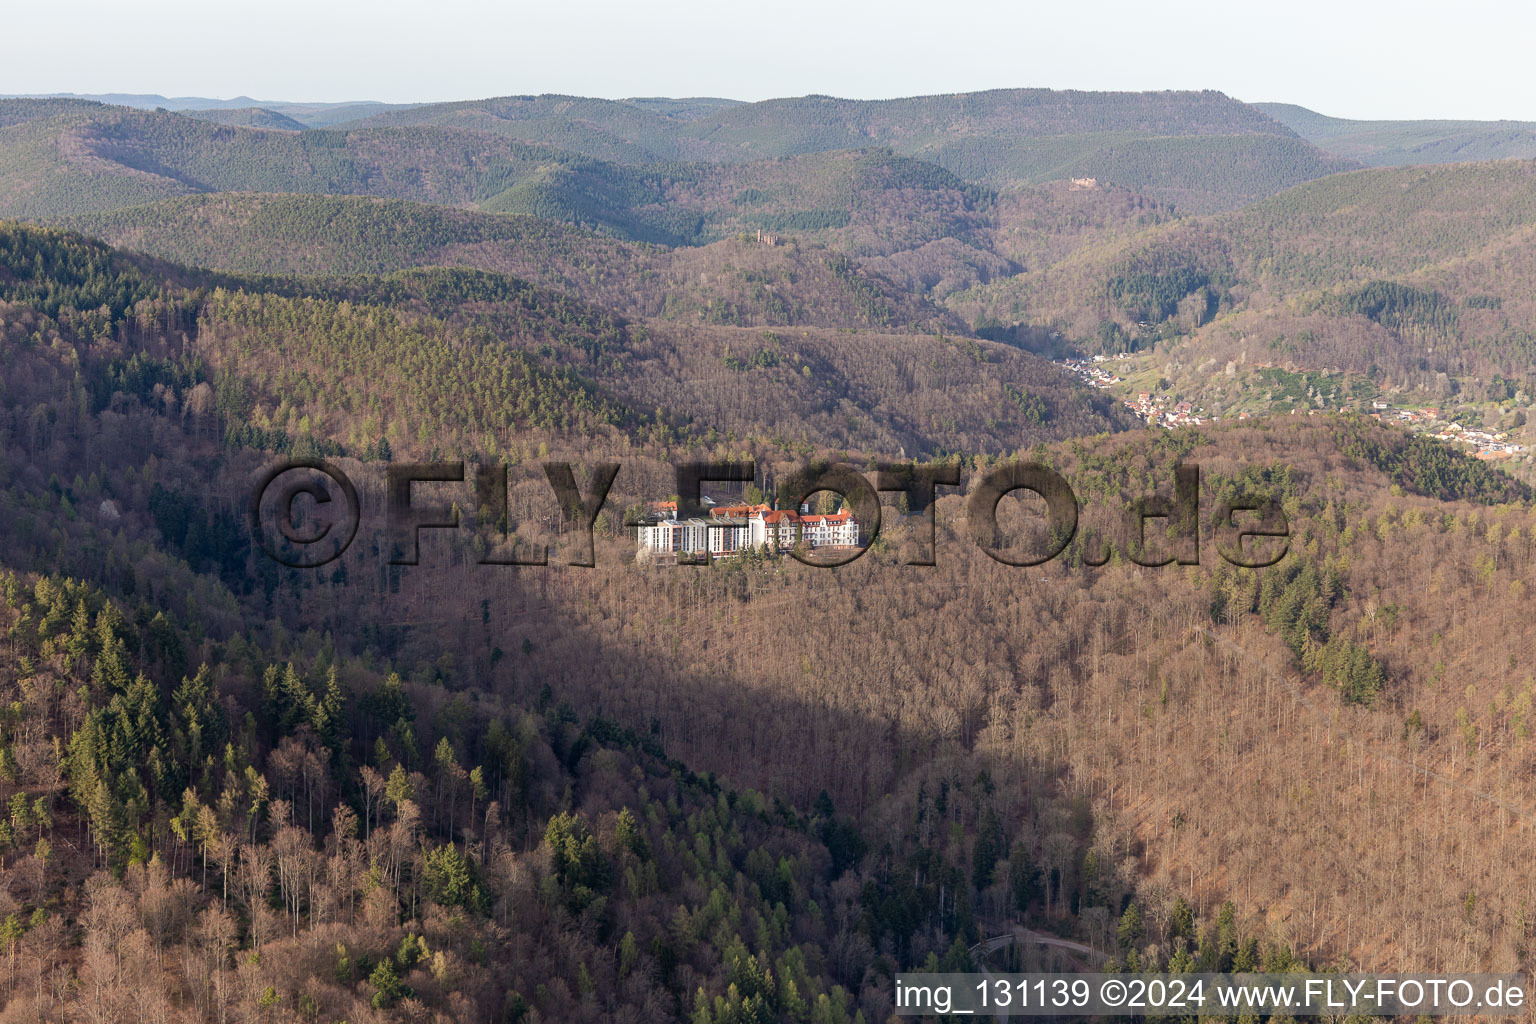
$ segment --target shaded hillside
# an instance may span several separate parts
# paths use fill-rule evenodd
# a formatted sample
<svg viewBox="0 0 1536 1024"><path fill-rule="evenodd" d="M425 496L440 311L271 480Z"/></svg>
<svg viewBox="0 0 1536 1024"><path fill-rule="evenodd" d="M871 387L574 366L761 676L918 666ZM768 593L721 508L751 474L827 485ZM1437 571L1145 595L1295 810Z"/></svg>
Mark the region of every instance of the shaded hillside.
<svg viewBox="0 0 1536 1024"><path fill-rule="evenodd" d="M1253 105L1327 152L1369 166L1432 164L1536 157L1536 122L1506 121L1412 120L1357 120L1329 117L1292 104L1261 103Z"/></svg>
<svg viewBox="0 0 1536 1024"><path fill-rule="evenodd" d="M380 280L225 282L222 290L168 288L158 269L59 231L0 231L0 564L0 684L6 911L17 970L2 981L9 1011L61 1019L87 997L104 1018L316 1015L604 1020L888 1017L892 975L921 966L975 970L967 946L1020 924L1084 942L1134 969L1286 970L1312 963L1380 970L1528 969L1524 855L1536 806L1528 618L1535 614L1530 493L1472 459L1357 418L1301 417L1180 432L1047 433L1082 392L1012 393L1002 385L1045 366L999 346L930 337L621 324L590 305L495 275L429 269ZM807 458L847 454L857 465L902 454L855 419L892 429L946 411L961 422L923 430L929 445L984 419L982 400L1013 404L993 436L1066 474L1096 528L1170 483L1177 460L1201 465L1206 516L1224 495L1260 495L1283 507L1293 534L1284 560L1257 573L1224 566L1209 518L1200 565L1143 569L1119 557L1095 569L1086 529L1059 560L1025 570L990 560L968 538L965 495L998 461L988 438L956 438L964 487L938 498L936 565L901 565L917 541L892 494L886 534L859 562L833 571L752 556L669 570L637 564L621 511L671 493L680 457L756 457L765 495ZM280 570L254 548L241 516L252 478L281 453L326 454L358 479L368 519L347 555L321 572ZM384 461L463 452L513 462L506 515L425 538L420 566L391 565L382 504ZM596 568L563 566L572 532L537 463L606 455L625 463L596 530ZM605 420L620 379L696 401L698 423L664 423L642 410ZM802 409L799 435L750 437L703 422L735 392L731 413L778 428L750 399ZM479 565L499 529L553 553L545 568ZM444 485L432 500L471 502L470 488ZM841 378L854 406L825 402Z"/></svg>
<svg viewBox="0 0 1536 1024"><path fill-rule="evenodd" d="M645 315L698 323L741 326L812 325L832 328L937 331L964 331L963 321L838 252L816 245L801 245L796 242L769 245L751 238L738 238L700 247L682 248L655 254L647 270L629 283L623 308Z"/></svg>
<svg viewBox="0 0 1536 1024"><path fill-rule="evenodd" d="M709 241L745 232L831 241L854 257L894 253L947 237L969 238L985 221L992 190L972 186L931 163L897 155L885 148L810 154L741 164L665 165L644 170L657 186L655 198L635 211L638 217L658 217L664 211L675 217L695 216L700 226L695 240Z"/></svg>
<svg viewBox="0 0 1536 1024"><path fill-rule="evenodd" d="M678 756L785 802L839 811L860 835L812 827L833 874L854 871L847 898L869 950L855 944L832 974L880 1007L877 954L899 964L1000 919L1039 918L1105 950L1119 948L1117 912L1128 895L1148 907L1149 930L1126 944L1155 964L1183 933L1160 919L1223 913L1255 957L1389 965L1401 954L1438 967L1519 963L1518 901L1508 895L1526 833L1515 818L1463 813L1492 797L1522 813L1531 800L1520 672L1478 657L1480 632L1433 594L1468 586L1528 593L1519 558L1529 510L1482 506L1503 496L1486 468L1458 458L1437 471L1470 484L1451 501L1429 467L1378 427L1280 423L1267 428L1093 439L1044 451L1090 506L1110 508L1167 480L1176 457L1201 462L1213 492L1245 482L1277 496L1306 540L1281 570L1255 578L1206 565L1188 570L1088 569L1072 558L1029 574L990 562L965 542L959 495L940 500L940 566L916 573L878 556L836 573L744 562L679 574L633 567L619 531L602 528L599 572L477 576L473 564L437 550L423 568L382 574L366 537L337 578L280 584L273 602L291 629L380 621L338 642L381 645L404 664L413 712L403 729L374 709L403 714L375 671L333 654L369 767L382 775L398 761L417 792L455 793L422 806L420 856L439 849L472 790L448 767L488 764L478 727L510 708L545 708L519 735L529 793L498 791L503 820L537 846L554 783L568 782L601 856L623 866L623 849L586 818L620 810L581 784L590 769L661 786L608 731L582 732L558 705L599 706ZM135 584L175 602L187 557L206 565L209 543L163 511L164 535L147 518L149 482L116 470L38 498L88 509L109 494L127 513L91 578L123 573L117 545L174 537L171 556L140 557ZM258 769L327 693L311 647L296 643L280 657L297 664L262 683L271 656L219 671L221 692L256 715ZM153 480L185 501L220 507L203 467L172 455L207 429L129 395L97 413L108 446L153 431L164 454ZM1408 918L1374 896L1381 879L1350 864L1417 870L1432 862L1462 864L1427 878ZM271 767L273 791L307 832L302 751L323 755L325 733L310 747L303 733ZM1373 807L1429 824L1408 844L1356 829L1339 808L1365 815ZM653 494L670 466L628 459L616 506ZM909 913L943 877L967 902L916 929ZM316 999L371 998L362 973L336 975L329 955ZM230 628L244 599L203 580L210 632ZM430 887L425 863L400 877L428 914L454 891ZM65 462L91 419L59 420L46 457ZM497 900L518 898L492 859L469 882ZM532 541L554 534L521 489L517 529ZM41 598L29 617L62 639L71 619ZM263 964L280 959L282 927L313 927L295 913L273 920ZM412 961L392 968L427 1000L445 998ZM62 518L83 557L100 529L90 517ZM349 951L384 944L343 909ZM184 878L200 873L199 850L164 839L164 861L177 849ZM6 522L5 540L24 549L36 509ZM1214 940L1193 948L1214 967L1241 953ZM284 813L256 817L255 840L275 839ZM625 914L636 894L615 879L608 907ZM338 779L321 799L319 817L356 784ZM1472 922L1463 917L1468 884L1486 893ZM646 841L663 847L670 815L648 823ZM461 903L462 929L477 929L488 911ZM1356 678L1337 666L1339 651L1368 666ZM199 799L207 804L222 780L217 760ZM103 829L108 858L132 841ZM1170 748L1169 730L1210 739ZM390 799L378 819L388 831L401 805ZM457 951L446 932L432 931L429 946ZM86 821L60 815L94 849ZM813 606L815 628L784 624ZM448 641L458 655L450 666L431 654ZM766 841L804 842L752 827ZM1318 795L1297 806L1294 785ZM1444 577L1430 583L1429 550ZM1481 569L1490 542L1502 555ZM1333 909L1313 917L1311 896ZM709 954L688 939L683 956ZM558 988L535 998L558 1006Z"/></svg>
<svg viewBox="0 0 1536 1024"><path fill-rule="evenodd" d="M627 658L609 629L570 620L585 609L555 580L501 576L493 614L540 603L533 624L418 663L389 618L416 617L422 578L393 572L394 584L343 567L322 586L338 597L352 576L362 610L341 642L307 629L313 580L271 573L221 512L213 481L244 479L265 457L230 442L242 412L226 402L237 374L221 374L216 411L148 307L134 312L117 336L86 337L67 316L52 347L29 344L37 311L6 303L0 350L13 374L0 381L0 506L27 511L0 519L0 557L7 566L53 557L37 544L41 517L61 516L72 553L94 566L87 578L0 569L0 694L13 709L3 724L4 897L15 970L0 980L8 1009L50 1018L76 1004L75 983L89 978L92 1005L115 1018L143 1011L184 1022L271 1015L272 1006L384 1022L435 1011L493 1019L726 1021L771 1013L808 1020L884 1019L891 1010L889 975L907 964L970 968L968 946L1020 919L1063 931L1096 927L1089 907L1121 903L1132 885L1117 869L1056 879L1052 859L1082 860L1099 841L1093 814L1068 794L1051 769L999 763L995 778L955 746L874 805L835 771L755 790L690 766L668 750L673 716L634 726L571 702L578 684L544 660L584 635L587 664L653 662L651 638ZM39 481L92 449L112 454L67 496ZM483 670L506 650L536 694L524 703ZM860 711L820 709L824 740L868 734ZM757 713L790 724L815 704L792 695ZM11 431L20 401L49 423L49 437ZM688 672L688 705L710 716L709 677ZM667 600L660 578L633 572L647 602ZM542 629L553 610L566 621L558 648ZM465 622L489 630L490 596ZM68 253L49 250L43 262L68 270ZM729 598L707 579L710 604Z"/></svg>
<svg viewBox="0 0 1536 1024"><path fill-rule="evenodd" d="M1006 345L942 336L900 334L887 330L747 330L654 324L626 353L622 377L611 385L637 407L673 410L744 441L853 450L894 452L909 458L927 458L958 450L998 454L1025 449L1037 439L1060 439L1133 425L1122 409L1102 396L1073 387L1055 367Z"/></svg>
<svg viewBox="0 0 1536 1024"><path fill-rule="evenodd" d="M310 587L248 560L249 538L213 507L212 480L242 478L261 465L238 394L264 367L222 371L214 390L169 327L190 310L162 297L96 324L56 307L45 326L41 295L95 298L112 283L108 255L61 238L5 236L7 259L24 246L41 271L19 291L20 266L6 265L0 350L8 372L0 381L0 534L0 694L12 710L0 726L0 791L8 810L0 847L11 970L0 983L7 1008L49 1019L75 1005L74 984L90 978L92 1005L117 1020L141 1011L184 1022L270 1013L275 1004L365 1020L403 1020L428 1008L489 1018L658 1020L774 1011L829 1020L889 1014L889 970L906 963L969 967L966 946L1028 910L1066 930L1070 919L1041 906L1040 842L1014 848L1013 837L1071 827L1074 849L1093 845L1093 820L1056 801L1050 772L1032 773L1030 809L997 797L993 782L960 772L939 799L905 792L898 802L938 822L996 821L983 844L981 872L963 834L879 827L820 789L799 807L781 792L737 786L670 756L659 731L577 709L522 636L522 679L548 679L530 702L514 701L473 664L414 667L369 612L353 622L371 637L358 647L298 628ZM41 516L67 521L72 555L95 565L88 579L8 568L54 558L39 545ZM40 481L91 451L107 457L68 497ZM879 878L861 868L871 850L924 872ZM497 609L537 597L537 581L501 579ZM485 383L473 358L454 367L463 385ZM991 886L1008 895L999 914L976 903ZM1117 900L1127 883L1103 877L1095 898ZM30 330L48 329L56 344L33 345ZM612 638L592 628L589 656ZM15 430L22 407L41 413Z"/></svg>

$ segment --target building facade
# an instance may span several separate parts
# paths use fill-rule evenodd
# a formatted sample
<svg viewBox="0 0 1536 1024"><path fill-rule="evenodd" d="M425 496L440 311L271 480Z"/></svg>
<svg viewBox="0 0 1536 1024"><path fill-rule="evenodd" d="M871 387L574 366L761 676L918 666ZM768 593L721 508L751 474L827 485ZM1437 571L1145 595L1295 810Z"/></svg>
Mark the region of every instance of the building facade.
<svg viewBox="0 0 1536 1024"><path fill-rule="evenodd" d="M768 505L715 506L708 517L678 518L676 507L663 507L657 510L655 519L637 526L637 539L641 550L666 555L705 555L728 556L750 548L779 552L791 549L799 542L810 548L858 547L861 540L859 524L847 509L831 514L820 515L773 509Z"/></svg>

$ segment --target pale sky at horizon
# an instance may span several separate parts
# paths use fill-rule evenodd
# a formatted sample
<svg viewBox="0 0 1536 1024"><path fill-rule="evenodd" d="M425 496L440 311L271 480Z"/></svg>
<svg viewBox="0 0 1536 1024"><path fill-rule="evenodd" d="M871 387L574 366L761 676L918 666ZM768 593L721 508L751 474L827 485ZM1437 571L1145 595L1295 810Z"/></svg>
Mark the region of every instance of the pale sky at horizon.
<svg viewBox="0 0 1536 1024"><path fill-rule="evenodd" d="M724 96L747 100L815 93L870 99L1006 87L1125 90L1211 88L1247 101L1290 101L1340 118L1536 119L1536 77L1528 71L1536 38L1536 9L1487 2L1368 5L1297 0L1277 15L1255 5L1179 0L1157 6L1132 2L994 4L957 0L944 7L903 1L842 3L784 0L769 13L689 0L660 7L598 0L545 4L444 0L430 7L399 1L281 0L220 6L189 0L162 0L146 5L86 0L53 7L9 1L0 18L11 44L0 70L0 93L156 93L167 96L253 97L268 101L437 101L525 93L565 93L593 96Z"/></svg>

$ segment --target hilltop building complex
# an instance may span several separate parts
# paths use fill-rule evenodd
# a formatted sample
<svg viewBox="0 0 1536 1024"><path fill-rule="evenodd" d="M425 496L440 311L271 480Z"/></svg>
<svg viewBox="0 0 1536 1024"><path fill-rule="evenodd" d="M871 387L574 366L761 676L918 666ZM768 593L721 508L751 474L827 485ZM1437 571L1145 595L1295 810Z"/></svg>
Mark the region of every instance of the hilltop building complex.
<svg viewBox="0 0 1536 1024"><path fill-rule="evenodd" d="M711 509L708 517L679 518L675 501L656 504L647 521L637 527L637 539L641 550L664 555L729 555L754 548L775 552L786 551L801 543L812 549L860 546L860 527L848 509L828 514L812 514L803 506L800 512L773 509L769 504L717 506Z"/></svg>

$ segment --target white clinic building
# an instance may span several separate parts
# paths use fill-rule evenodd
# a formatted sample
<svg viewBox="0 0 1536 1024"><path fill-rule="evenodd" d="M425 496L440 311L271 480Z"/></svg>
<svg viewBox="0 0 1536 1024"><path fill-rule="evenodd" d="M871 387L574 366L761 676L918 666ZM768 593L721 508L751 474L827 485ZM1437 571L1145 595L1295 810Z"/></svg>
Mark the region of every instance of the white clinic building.
<svg viewBox="0 0 1536 1024"><path fill-rule="evenodd" d="M637 539L641 550L666 555L696 554L730 555L749 548L765 548L770 551L788 550L801 541L812 549L830 547L857 547L860 541L860 527L847 509L831 514L819 515L772 509L769 505L716 506L708 517L678 518L675 504L667 503L661 507L660 519L637 527Z"/></svg>

